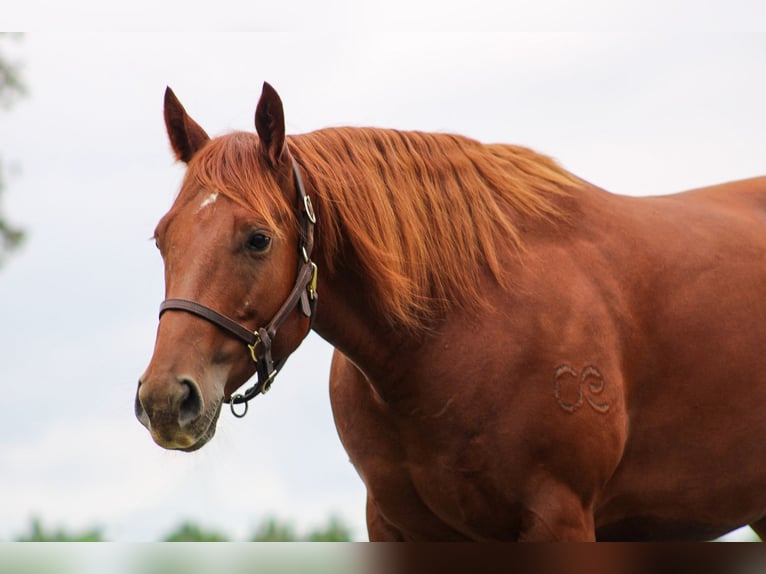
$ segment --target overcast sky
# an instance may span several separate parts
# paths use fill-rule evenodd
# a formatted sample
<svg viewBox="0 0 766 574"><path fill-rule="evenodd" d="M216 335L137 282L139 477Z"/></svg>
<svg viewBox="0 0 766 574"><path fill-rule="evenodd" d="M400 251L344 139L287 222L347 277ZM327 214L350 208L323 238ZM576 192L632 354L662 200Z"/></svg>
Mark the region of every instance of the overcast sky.
<svg viewBox="0 0 766 574"><path fill-rule="evenodd" d="M292 358L269 395L256 399L244 421L223 412L214 441L193 455L162 451L133 417L134 388L151 355L163 287L161 260L149 238L177 191L184 169L173 162L162 122L162 92L170 84L191 115L212 135L235 129L252 130L253 111L264 80L276 87L284 102L288 132L299 133L334 125L364 125L461 133L486 141L522 144L553 156L574 173L613 192L635 195L659 194L766 173L766 4L758 1L713 3L658 1L554 1L442 2L388 1L372 5L356 1L274 3L278 8L228 0L186 16L192 26L260 30L256 32L161 32L162 27L186 28L172 15L188 3L125 2L118 10L103 2L55 3L41 21L42 0L25 0L10 22L39 29L17 42L2 41L0 48L22 61L30 95L9 112L0 112L0 158L10 167L0 210L28 233L26 244L0 271L0 539L9 539L27 528L30 516L73 529L100 525L113 540L154 540L187 517L244 539L266 515L275 515L308 530L336 512L364 539L364 489L337 438L327 397L330 347L313 334ZM104 23L99 32L65 31L58 21L95 15Z"/></svg>

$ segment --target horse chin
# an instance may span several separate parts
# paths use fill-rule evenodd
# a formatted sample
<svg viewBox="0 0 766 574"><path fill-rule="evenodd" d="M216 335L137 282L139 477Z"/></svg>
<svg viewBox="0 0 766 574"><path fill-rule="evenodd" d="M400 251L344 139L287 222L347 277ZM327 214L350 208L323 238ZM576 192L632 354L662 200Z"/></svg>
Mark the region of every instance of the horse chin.
<svg viewBox="0 0 766 574"><path fill-rule="evenodd" d="M218 420L222 409L222 401L218 401L217 405L215 409L208 419L209 421L208 427L198 441L188 449L185 452L191 452L197 450L209 442L215 434Z"/></svg>
<svg viewBox="0 0 766 574"><path fill-rule="evenodd" d="M187 447L182 447L175 449L179 451L189 453L194 452L198 450L204 446L212 438L213 432L208 436L204 436L199 439L196 443L191 446Z"/></svg>

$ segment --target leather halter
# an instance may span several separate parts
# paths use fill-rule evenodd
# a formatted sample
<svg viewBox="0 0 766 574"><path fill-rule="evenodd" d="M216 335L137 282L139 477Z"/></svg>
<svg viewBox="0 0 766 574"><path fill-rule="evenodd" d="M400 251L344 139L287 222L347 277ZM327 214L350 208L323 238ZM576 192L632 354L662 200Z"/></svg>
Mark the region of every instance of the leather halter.
<svg viewBox="0 0 766 574"><path fill-rule="evenodd" d="M297 209L300 225L298 240L298 248L300 259L294 286L282 305L265 327L258 328L253 331L230 318L206 306L191 300L174 298L167 299L160 305L160 318L167 311L184 311L205 319L246 344L256 365L257 383L241 394L233 394L229 400L233 414L238 417L243 417L247 412L248 401L259 394L268 392L276 376L287 360L287 356L275 361L272 357L272 342L278 330L297 306L301 313L313 321L317 299L316 283L317 279L317 266L310 258L314 241L314 227L316 220L310 198L306 193L300 170L296 161L291 156L294 183L298 197ZM244 412L236 412L233 407L237 404L245 404Z"/></svg>

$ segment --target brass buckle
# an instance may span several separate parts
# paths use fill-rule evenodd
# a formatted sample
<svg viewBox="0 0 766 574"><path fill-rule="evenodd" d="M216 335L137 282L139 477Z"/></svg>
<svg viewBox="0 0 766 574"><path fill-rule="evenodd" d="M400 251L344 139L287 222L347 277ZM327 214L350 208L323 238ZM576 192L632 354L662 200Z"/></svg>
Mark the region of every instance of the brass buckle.
<svg viewBox="0 0 766 574"><path fill-rule="evenodd" d="M308 290L309 296L312 301L316 298L317 292L318 266L314 262L310 262L312 269L312 275L311 279L309 283Z"/></svg>
<svg viewBox="0 0 766 574"><path fill-rule="evenodd" d="M256 338L253 344L246 345L249 349L252 360L257 364L259 360L256 354L256 348L261 342L260 334L256 331L254 334Z"/></svg>

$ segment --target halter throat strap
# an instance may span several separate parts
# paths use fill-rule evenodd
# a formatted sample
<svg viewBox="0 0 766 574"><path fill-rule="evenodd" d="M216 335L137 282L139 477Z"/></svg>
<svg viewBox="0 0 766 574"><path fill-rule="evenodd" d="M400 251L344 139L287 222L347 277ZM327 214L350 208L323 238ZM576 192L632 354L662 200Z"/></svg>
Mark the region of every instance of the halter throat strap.
<svg viewBox="0 0 766 574"><path fill-rule="evenodd" d="M205 305L191 300L179 298L168 298L160 304L159 318L167 311L183 311L204 319L241 341L247 346L256 365L257 382L243 393L232 395L228 401L231 405L233 414L238 417L242 417L246 414L248 401L258 395L268 391L276 376L286 361L287 357L274 361L271 350L272 342L282 324L297 307L303 315L310 319L308 333L312 326L317 300L316 282L317 278L317 266L311 259L314 242L314 229L316 218L310 198L306 192L299 166L291 155L293 178L298 197L297 211L300 225L298 238L299 264L294 285L284 302L266 326L251 330L223 314ZM244 404L244 410L240 412L235 411L234 404Z"/></svg>

